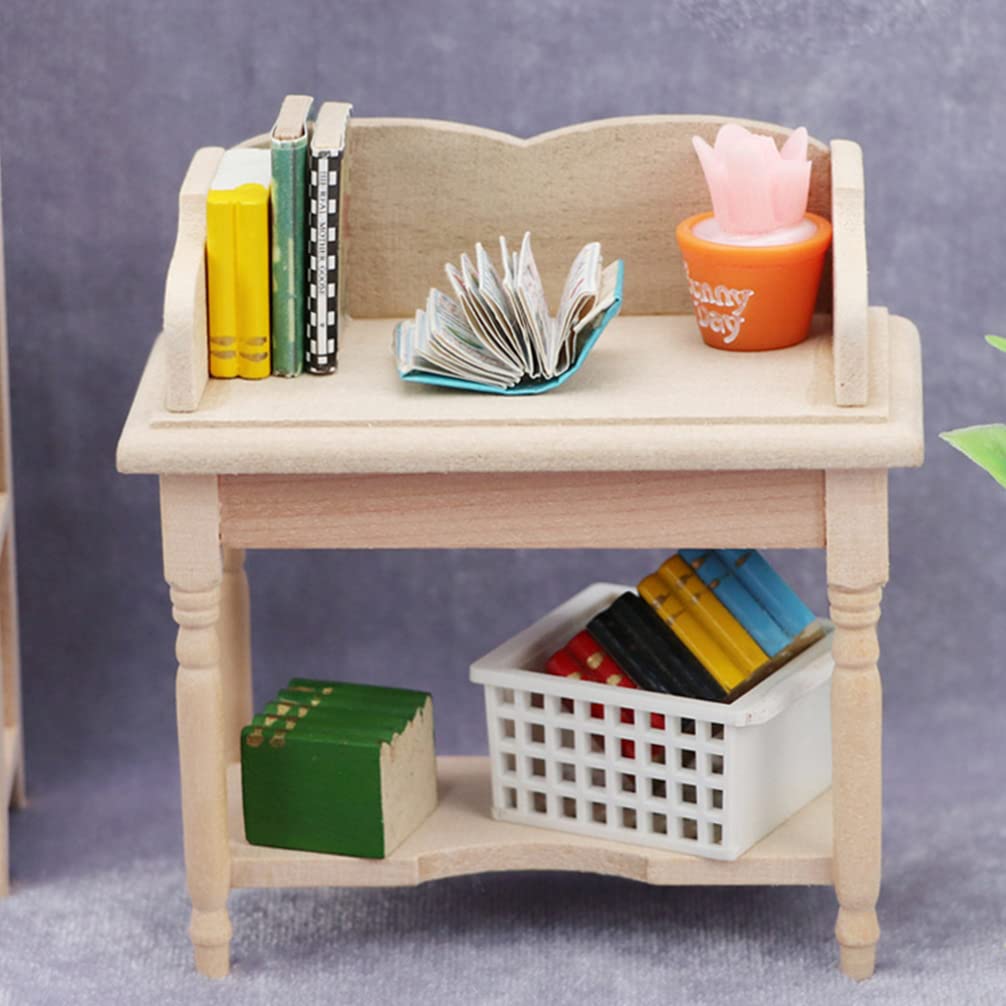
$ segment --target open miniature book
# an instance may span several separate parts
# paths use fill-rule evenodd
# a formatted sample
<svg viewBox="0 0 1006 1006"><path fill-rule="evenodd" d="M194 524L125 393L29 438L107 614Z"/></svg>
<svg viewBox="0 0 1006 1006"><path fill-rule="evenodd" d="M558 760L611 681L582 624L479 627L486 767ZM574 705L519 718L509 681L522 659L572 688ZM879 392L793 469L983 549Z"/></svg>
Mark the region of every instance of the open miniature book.
<svg viewBox="0 0 1006 1006"><path fill-rule="evenodd" d="M499 237L502 271L498 271L482 244L476 244L474 264L467 254L461 256L460 268L449 262L444 268L455 298L431 288L425 308L417 310L415 319L397 324L392 341L398 369L404 380L505 394L532 394L557 386L576 371L602 331L621 306L623 270L621 260L602 268L601 249L597 241L585 245L574 259L566 279L557 315L550 316L540 275L531 248L530 233L525 233L519 252L511 252L504 237Z"/></svg>

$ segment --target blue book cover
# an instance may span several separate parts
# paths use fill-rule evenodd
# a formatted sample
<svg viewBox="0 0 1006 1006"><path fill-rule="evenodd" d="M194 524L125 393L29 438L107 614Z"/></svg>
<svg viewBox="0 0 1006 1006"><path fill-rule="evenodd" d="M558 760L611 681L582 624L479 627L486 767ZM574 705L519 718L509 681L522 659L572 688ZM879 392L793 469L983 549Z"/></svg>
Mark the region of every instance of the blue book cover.
<svg viewBox="0 0 1006 1006"><path fill-rule="evenodd" d="M815 618L812 612L757 550L721 549L719 553L723 561L759 603L790 638L798 636Z"/></svg>
<svg viewBox="0 0 1006 1006"><path fill-rule="evenodd" d="M790 643L791 639L724 561L718 550L682 549L680 554L701 579L769 657L774 657Z"/></svg>

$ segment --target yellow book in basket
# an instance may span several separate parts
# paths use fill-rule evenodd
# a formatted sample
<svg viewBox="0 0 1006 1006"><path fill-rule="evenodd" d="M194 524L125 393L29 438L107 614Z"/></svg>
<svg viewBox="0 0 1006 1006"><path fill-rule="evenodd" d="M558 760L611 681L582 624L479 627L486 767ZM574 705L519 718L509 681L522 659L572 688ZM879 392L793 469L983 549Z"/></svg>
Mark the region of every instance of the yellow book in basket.
<svg viewBox="0 0 1006 1006"><path fill-rule="evenodd" d="M206 250L209 308L209 346L210 376L222 378L262 378L270 375L270 286L269 197L271 174L270 151L254 149L233 149L224 154L207 198L207 233Z"/></svg>
<svg viewBox="0 0 1006 1006"><path fill-rule="evenodd" d="M676 554L662 564L658 571L642 580L637 587L639 592L729 694L767 662L768 657L743 627L681 556Z"/></svg>

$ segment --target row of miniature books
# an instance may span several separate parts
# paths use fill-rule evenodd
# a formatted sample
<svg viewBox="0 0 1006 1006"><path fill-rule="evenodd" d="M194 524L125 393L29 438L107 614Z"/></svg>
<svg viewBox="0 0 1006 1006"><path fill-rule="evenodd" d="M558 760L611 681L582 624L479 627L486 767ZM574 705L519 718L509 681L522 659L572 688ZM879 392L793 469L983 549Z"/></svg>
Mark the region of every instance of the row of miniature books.
<svg viewBox="0 0 1006 1006"><path fill-rule="evenodd" d="M328 374L336 371L339 321L339 244L343 182L340 177L351 105L337 102L324 102L314 123L309 120L313 97L293 94L285 99L271 134L270 149L236 147L224 153L207 197L206 262L207 268L209 373L213 377L258 379L272 375L290 377L301 373Z"/></svg>
<svg viewBox="0 0 1006 1006"><path fill-rule="evenodd" d="M437 801L432 698L424 691L294 677L241 733L242 795L246 838L249 844L370 858L385 858L434 811Z"/></svg>
<svg viewBox="0 0 1006 1006"><path fill-rule="evenodd" d="M686 549L675 554L638 584L638 594L627 590L548 660L545 670L554 675L719 702L732 702L820 638L824 630L811 611L758 551L729 549L709 550ZM599 707L591 709L594 717L604 714Z"/></svg>

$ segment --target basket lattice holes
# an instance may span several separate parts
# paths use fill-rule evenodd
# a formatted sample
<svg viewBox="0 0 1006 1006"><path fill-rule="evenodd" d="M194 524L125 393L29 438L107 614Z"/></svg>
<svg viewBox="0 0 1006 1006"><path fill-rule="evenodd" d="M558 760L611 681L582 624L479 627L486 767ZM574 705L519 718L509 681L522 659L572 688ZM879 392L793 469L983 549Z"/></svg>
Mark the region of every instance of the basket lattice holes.
<svg viewBox="0 0 1006 1006"><path fill-rule="evenodd" d="M540 674L545 659L626 588L598 583L472 665L471 678L484 685L492 776L494 817L502 819L724 859L736 857L830 785L830 635L736 701L727 705Z"/></svg>

